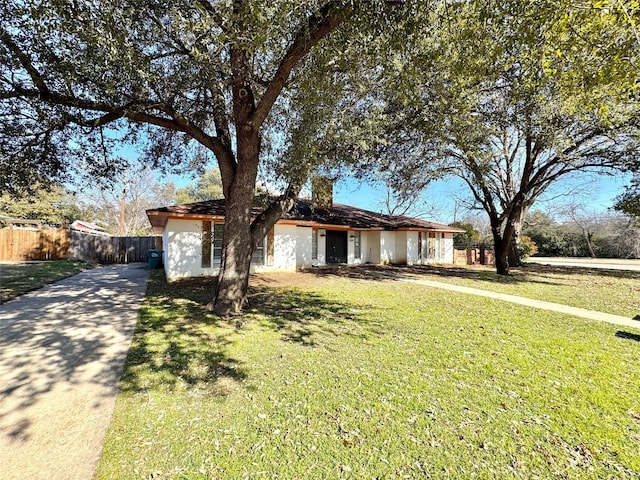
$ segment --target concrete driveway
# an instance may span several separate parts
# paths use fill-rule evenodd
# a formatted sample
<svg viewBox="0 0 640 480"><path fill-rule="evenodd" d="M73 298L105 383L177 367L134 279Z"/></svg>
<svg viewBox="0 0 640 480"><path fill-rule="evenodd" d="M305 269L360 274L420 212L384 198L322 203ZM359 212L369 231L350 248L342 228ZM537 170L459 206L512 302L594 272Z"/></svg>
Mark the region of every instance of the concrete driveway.
<svg viewBox="0 0 640 480"><path fill-rule="evenodd" d="M0 305L0 479L67 479L90 480L93 476L116 399L120 377L146 287L148 272L143 263L101 267L68 278Z"/></svg>

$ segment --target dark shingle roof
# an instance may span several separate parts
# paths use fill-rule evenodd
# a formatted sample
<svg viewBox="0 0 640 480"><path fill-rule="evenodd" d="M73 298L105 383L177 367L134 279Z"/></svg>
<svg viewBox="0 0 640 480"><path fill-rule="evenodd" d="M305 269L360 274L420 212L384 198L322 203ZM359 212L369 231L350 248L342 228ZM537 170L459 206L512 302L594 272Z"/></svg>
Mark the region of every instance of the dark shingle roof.
<svg viewBox="0 0 640 480"><path fill-rule="evenodd" d="M463 231L457 228L405 216L392 216L374 212L342 204L334 203L332 208L327 210L314 209L312 199L298 199L291 211L282 216L281 221L297 222L322 226L341 226L356 229L401 230L419 229L454 232ZM160 226L159 222L153 222L158 217L169 217L173 216L182 217L202 216L225 217L225 199L219 199L195 203L171 206L147 210L147 214L153 226ZM253 209L253 217L258 215L263 211L263 206L257 204Z"/></svg>

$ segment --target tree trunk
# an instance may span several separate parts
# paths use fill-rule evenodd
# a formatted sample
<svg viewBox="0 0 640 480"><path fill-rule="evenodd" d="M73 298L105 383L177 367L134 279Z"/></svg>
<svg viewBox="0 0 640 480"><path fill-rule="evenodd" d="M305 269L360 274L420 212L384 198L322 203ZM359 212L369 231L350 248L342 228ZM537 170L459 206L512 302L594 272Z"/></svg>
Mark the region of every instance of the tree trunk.
<svg viewBox="0 0 640 480"><path fill-rule="evenodd" d="M593 237L593 233L583 230L584 237L586 242L590 257L592 258L596 258L595 249L594 251L592 239Z"/></svg>
<svg viewBox="0 0 640 480"><path fill-rule="evenodd" d="M220 168L226 205L221 264L214 299L209 307L221 317L239 313L246 301L252 255L259 241L283 213L283 208L300 191L287 190L289 195L285 195L256 219L252 220L252 212L260 149L260 129L278 98L296 64L320 41L354 13L354 6L349 2L345 5L334 1L326 3L319 13L310 15L304 27L296 34L281 60L273 78L266 87L258 102L251 87L255 80L252 73L253 63L261 56L257 52L254 60L244 48L244 42L231 42L229 52L233 114L233 124L235 132L236 154L234 159L228 118L224 111L225 98L222 94L215 118L218 142L209 142L211 149L217 157ZM241 32L245 30L242 1L233 1L234 17L231 29Z"/></svg>
<svg viewBox="0 0 640 480"><path fill-rule="evenodd" d="M243 197L239 196L235 199L236 188L227 200L227 204L224 227L221 263L213 302L210 308L217 314L221 316L227 316L239 313L244 306L246 300L251 262L253 251L250 226L251 222L250 214L253 203L253 184L250 193Z"/></svg>
<svg viewBox="0 0 640 480"><path fill-rule="evenodd" d="M524 208L520 208L519 214L517 209L514 209L515 214L511 221L512 229L511 241L508 250L508 258L510 266L516 266L521 265L521 261L519 249L521 237L522 223L526 211Z"/></svg>
<svg viewBox="0 0 640 480"><path fill-rule="evenodd" d="M496 239L494 235L494 251L496 267L497 274L502 275L510 275L509 266L508 252L511 241L507 241L502 237Z"/></svg>
<svg viewBox="0 0 640 480"><path fill-rule="evenodd" d="M509 253L511 249L514 230L514 226L512 222L507 221L503 230L497 221L492 221L492 233L494 241L494 251L496 266L496 270L499 275L510 275L510 270Z"/></svg>
<svg viewBox="0 0 640 480"><path fill-rule="evenodd" d="M520 258L518 250L518 244L515 238L512 238L509 244L507 251L507 258L510 266L515 266L520 265Z"/></svg>
<svg viewBox="0 0 640 480"><path fill-rule="evenodd" d="M257 174L260 145L258 132L245 127L245 132L239 131L237 135L238 146L236 171L226 193L226 207L220 269L213 302L208 307L220 316L227 316L239 313L246 302L252 255L257 244L252 237L251 227L255 185Z"/></svg>

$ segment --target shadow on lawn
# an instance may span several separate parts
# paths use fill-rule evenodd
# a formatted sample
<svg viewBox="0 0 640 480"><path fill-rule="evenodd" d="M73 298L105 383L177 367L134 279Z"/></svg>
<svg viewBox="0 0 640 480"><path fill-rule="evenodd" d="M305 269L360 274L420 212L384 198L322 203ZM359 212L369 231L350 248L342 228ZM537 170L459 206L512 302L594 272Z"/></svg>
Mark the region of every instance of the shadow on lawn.
<svg viewBox="0 0 640 480"><path fill-rule="evenodd" d="M638 334L628 332L624 331L617 331L615 335L616 337L629 340L640 342L640 335Z"/></svg>
<svg viewBox="0 0 640 480"><path fill-rule="evenodd" d="M591 277L607 277L631 279L640 279L640 272L601 269L542 265L538 264L528 264L511 268L511 274L507 276L498 275L492 266L460 267L449 265L371 265L358 266L337 266L308 269L308 273L317 276L337 276L355 279L372 280L392 280L396 277L406 277L419 278L423 276L432 277L453 277L504 284L533 283L553 285L559 284L551 277L545 277L545 275L587 275Z"/></svg>
<svg viewBox="0 0 640 480"><path fill-rule="evenodd" d="M234 330L229 327L229 323L211 313L206 309L213 287L211 279L193 279L167 284L161 272L154 272L148 282L146 304L141 308L138 326L127 358L127 362L122 380L122 390L138 392L160 387L169 389L196 388L214 395L226 396L231 384L246 379L246 373L239 361L228 356L226 350Z"/></svg>
<svg viewBox="0 0 640 480"><path fill-rule="evenodd" d="M508 276L499 276L489 267L460 267L449 265L382 265L367 264L358 266L331 266L311 269L305 272L320 277L336 276L360 280L371 280L390 281L408 278L423 278L433 280L446 277L453 277L507 284L514 284L523 282L532 283L555 283L542 280L533 280L512 269L512 274Z"/></svg>
<svg viewBox="0 0 640 480"><path fill-rule="evenodd" d="M182 388L198 389L223 397L234 384L247 378L247 372L241 362L229 356L226 351L234 334L246 323L256 321L282 334L282 340L308 346L315 346L321 336L350 336L361 339L384 333L378 324L371 321L350 305L333 301L313 292L284 287L280 284L251 286L249 292L249 303L243 316L224 320L205 309L215 288L215 278L196 278L167 283L162 272L153 272L148 282L146 303L140 310L140 317L122 380L122 390L138 392L159 388L177 389Z"/></svg>
<svg viewBox="0 0 640 480"><path fill-rule="evenodd" d="M371 335L379 335L383 333L378 326L360 314L358 310L349 305L330 300L314 292L297 290L290 288L275 288L268 286L252 286L250 290L248 314L257 314L265 316L270 327L282 333L283 340L299 343L306 346L316 346L316 335L350 336L363 339Z"/></svg>

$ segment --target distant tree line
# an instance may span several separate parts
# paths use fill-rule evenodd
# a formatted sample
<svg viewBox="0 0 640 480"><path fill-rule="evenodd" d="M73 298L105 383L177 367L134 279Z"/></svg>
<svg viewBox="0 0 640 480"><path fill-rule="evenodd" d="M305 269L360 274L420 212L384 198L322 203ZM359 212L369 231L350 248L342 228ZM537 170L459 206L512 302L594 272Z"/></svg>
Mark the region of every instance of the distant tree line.
<svg viewBox="0 0 640 480"><path fill-rule="evenodd" d="M47 225L58 226L69 224L76 220L95 223L113 235L126 236L144 236L152 234L151 226L146 215L146 210L155 207L196 202L222 198L222 185L219 172L216 168L205 171L191 183L178 188L173 182L160 182L151 170L140 167L126 175L120 175L110 181L97 181L92 186L85 183L63 185L59 184L37 185L31 188L29 192L3 193L0 197L0 215L20 219L37 220ZM4 226L0 220L0 227Z"/></svg>
<svg viewBox="0 0 640 480"><path fill-rule="evenodd" d="M609 258L640 258L640 224L629 217L613 213L596 213L577 215L564 221L559 221L547 214L539 211L529 213L523 224L523 234L529 237L535 242L540 256L596 257Z"/></svg>
<svg viewBox="0 0 640 480"><path fill-rule="evenodd" d="M599 212L589 212L575 205L566 207L560 219L541 211L530 212L524 220L519 255L521 261L532 255L558 257L640 258L640 222L638 218L630 215L625 215L611 211ZM478 217L470 217L462 221L455 222L450 225L466 230L454 235L454 247L457 249L493 247L491 236L486 234L487 226L480 223Z"/></svg>

